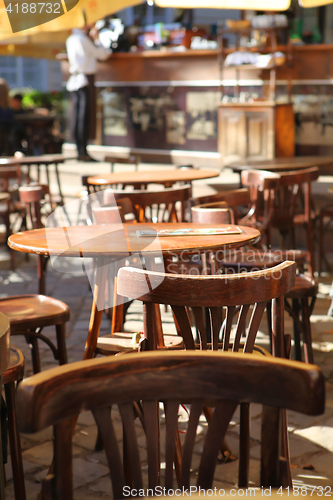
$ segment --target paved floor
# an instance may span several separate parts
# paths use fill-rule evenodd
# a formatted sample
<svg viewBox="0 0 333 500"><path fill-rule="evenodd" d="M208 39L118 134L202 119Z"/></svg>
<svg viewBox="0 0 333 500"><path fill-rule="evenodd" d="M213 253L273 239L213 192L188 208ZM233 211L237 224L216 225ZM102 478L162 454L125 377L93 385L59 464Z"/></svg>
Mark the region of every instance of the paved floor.
<svg viewBox="0 0 333 500"><path fill-rule="evenodd" d="M304 417L290 412L289 417L290 445L293 481L295 485L302 485L320 495L322 487L332 494L333 484L333 319L326 315L330 302L328 295L333 276L326 275L320 278L320 291L312 319L313 342L315 353L315 362L322 368L326 381L327 397L325 414L319 417ZM67 343L69 362L82 359L89 320L92 297L87 278L79 263L70 262L70 273L59 273L49 265L47 276L47 294L65 301L70 307L72 312L71 319L67 327ZM90 416L85 414L79 418L74 437L75 499L110 498L110 486L105 458L102 452L94 452L96 428ZM36 499L40 490L40 481L45 475L52 460L52 449L51 430L34 435L21 435L27 495L28 500ZM0 256L0 266L1 278L0 296L37 292L36 269L36 260L33 255L27 262L24 255L17 255L17 268L15 272L8 271L8 254L3 249ZM65 195L78 191L80 186L79 176L90 169L108 171L108 165L96 164L81 164L70 162L60 168ZM255 481L258 473L260 446L259 424L260 408L254 404L251 410L252 423L251 456L251 480ZM238 460L225 464L218 464L216 471L216 478L224 487L232 485L238 465ZM137 331L142 329L139 303L134 302L130 309L125 327L130 331ZM237 414L230 429L228 441L236 458L239 429ZM22 349L26 357L26 377L32 374L29 348L23 339L16 337L15 344ZM42 367L46 369L56 365L48 349L41 345ZM10 500L14 498L10 461L6 467L7 480L6 499ZM226 171L219 177L220 185L231 185L238 182L238 178ZM210 186L202 183L194 185L194 194L198 195L204 192L214 191L214 183L209 182ZM102 322L102 333L108 333L111 324L105 315ZM263 324L258 343L267 345L267 338ZM286 316L286 329L291 331L291 320ZM167 314L164 318L170 328L170 318ZM55 334L49 329L50 337ZM215 188L221 188L216 181ZM75 221L75 212L71 213ZM186 415L181 416L186 421Z"/></svg>

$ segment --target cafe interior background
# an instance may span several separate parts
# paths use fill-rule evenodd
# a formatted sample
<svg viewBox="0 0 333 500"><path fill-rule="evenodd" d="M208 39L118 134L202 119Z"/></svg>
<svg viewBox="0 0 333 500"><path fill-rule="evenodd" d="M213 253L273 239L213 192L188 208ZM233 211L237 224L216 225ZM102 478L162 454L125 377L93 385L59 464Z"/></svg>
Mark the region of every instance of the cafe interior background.
<svg viewBox="0 0 333 500"><path fill-rule="evenodd" d="M332 155L333 101L331 71L333 48L333 4L304 9L294 0L285 12L197 8L189 9L161 8L151 0L123 10L98 22L101 43L112 48L114 54L108 62L101 63L96 78L98 105L98 131L95 143L112 147L137 149L148 154L153 150L158 152L171 151L206 152L213 162L221 155L225 164L247 157L254 160L275 156L312 155ZM56 105L48 103L45 107L55 115L58 151L64 142L70 142L68 94L63 90L68 74L67 62L61 57L68 31L56 33L47 58L14 56L23 52L24 44L8 44L4 39L0 44L0 66L0 75L9 82L12 93L22 90L27 94L33 89L43 94L59 94ZM289 116L289 145L282 151L262 145L271 129L267 113L256 115L247 125L253 146L249 152L239 140L239 132L243 126L239 114L230 115L233 103L247 105L261 101L272 101L278 105L292 103L293 114ZM268 54L272 51L274 39L270 28L275 29L275 60L258 62L259 66L247 64L245 60L228 63L237 43L240 52L248 54ZM267 32L259 31L237 32L238 27L251 26L268 28ZM225 118L231 131L227 138L221 136ZM39 103L29 102L27 106L44 107ZM227 117L223 111L223 104L229 108ZM279 124L274 124L273 132L278 133ZM227 152L222 143L227 140L229 144ZM223 57L218 54L223 43ZM272 96L272 71L274 92Z"/></svg>

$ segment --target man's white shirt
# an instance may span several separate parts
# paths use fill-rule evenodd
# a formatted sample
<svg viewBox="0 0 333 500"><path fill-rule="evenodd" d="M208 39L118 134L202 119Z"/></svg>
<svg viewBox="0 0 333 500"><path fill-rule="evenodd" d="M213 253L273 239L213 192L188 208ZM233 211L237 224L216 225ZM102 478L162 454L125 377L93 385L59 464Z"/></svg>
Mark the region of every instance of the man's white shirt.
<svg viewBox="0 0 333 500"><path fill-rule="evenodd" d="M67 82L66 89L71 92L73 92L89 84L86 75L96 74L97 69L97 60L106 60L112 51L101 46L97 47L82 29L74 29L66 42L66 47L69 63L69 71L71 75Z"/></svg>

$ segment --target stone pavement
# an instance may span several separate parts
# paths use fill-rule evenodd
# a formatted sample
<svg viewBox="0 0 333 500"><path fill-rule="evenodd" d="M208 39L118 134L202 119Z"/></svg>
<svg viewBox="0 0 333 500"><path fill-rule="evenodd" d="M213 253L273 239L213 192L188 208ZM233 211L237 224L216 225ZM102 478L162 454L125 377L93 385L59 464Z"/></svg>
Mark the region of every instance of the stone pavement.
<svg viewBox="0 0 333 500"><path fill-rule="evenodd" d="M320 290L312 320L313 341L316 364L320 366L326 379L327 398L325 415L317 417L306 417L290 412L288 416L293 484L307 486L308 489L327 487L326 492L332 493L333 485L333 319L326 315L330 302L328 295L333 276L326 275L320 278ZM71 262L71 274L54 271L49 263L47 274L47 294L60 299L67 303L71 309L71 319L67 327L67 344L69 363L82 359L88 327L92 297L87 278L79 262ZM95 452L96 427L91 416L87 414L81 414L76 428L74 438L74 473L75 499L111 498L107 465L103 452ZM45 476L52 459L52 442L51 429L34 435L21 435L23 453L26 487L28 500L36 499L40 490L40 480ZM28 262L23 254L17 254L17 268L15 272L9 271L8 253L2 249L0 257L0 296L5 296L26 293L37 293L36 268L36 257L31 255ZM65 194L76 192L80 186L79 175L90 168L97 169L103 168L107 171L108 165L92 164L69 163L62 166L61 171ZM255 482L258 478L260 447L259 425L260 407L254 404L251 408L251 480ZM221 482L221 487L231 487L238 465L238 460L218 465L216 471L216 479ZM142 331L141 310L139 302L134 302L130 307L125 327L129 331ZM229 430L228 442L237 458L238 452L239 419L237 413ZM23 351L26 358L25 377L32 374L29 347L23 338L15 337L12 342ZM40 344L43 370L57 365L48 348ZM14 498L10 461L6 466L7 482L6 499L10 500ZM257 343L267 347L268 339L265 333L265 325L263 325ZM238 179L229 175L222 174L222 185L237 183ZM110 322L105 314L102 323L102 334L110 331ZM215 188L201 184L194 188L195 194ZM169 332L172 320L169 313L165 313L163 317ZM292 327L290 319L286 314L286 330L290 332ZM186 413L182 411L182 419L185 425ZM55 337L53 330L49 328L50 336ZM195 452L200 453L200 441ZM194 466L198 462L195 454ZM206 425L202 418L202 428Z"/></svg>

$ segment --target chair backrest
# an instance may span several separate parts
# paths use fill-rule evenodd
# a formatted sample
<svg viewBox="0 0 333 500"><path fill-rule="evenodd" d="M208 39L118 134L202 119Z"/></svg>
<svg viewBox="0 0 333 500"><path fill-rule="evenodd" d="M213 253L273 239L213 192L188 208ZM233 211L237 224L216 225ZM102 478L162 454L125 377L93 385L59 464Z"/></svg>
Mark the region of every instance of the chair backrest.
<svg viewBox="0 0 333 500"><path fill-rule="evenodd" d="M318 415L324 413L325 383L320 369L313 365L279 359L225 353L179 352L144 353L87 360L58 367L27 378L19 386L17 396L17 408L20 430L25 433L34 433L54 425L54 475L49 474L44 481L43 497L58 500L72 500L72 418L86 410L93 412L109 464L114 499L123 498L148 487L151 495L164 487L168 490L174 490L174 461L178 431L178 415L183 402L189 403L187 425L180 426L184 429L181 467L178 488L188 490L195 476L197 488L208 489L213 486L218 454L230 421L239 402L264 404L262 415L261 473L260 482L262 486L279 487L279 428L281 407L309 415ZM208 400L215 410L208 426L204 429L199 419ZM193 455L195 443L202 451L194 464ZM144 430L145 442L140 444L142 433L136 432L141 422ZM160 400L164 403L165 416L158 411ZM124 437L124 454L119 448L119 440ZM223 463L218 477L223 478ZM159 428L166 439L160 438ZM161 471L161 458L165 465ZM143 483L147 473L147 484Z"/></svg>
<svg viewBox="0 0 333 500"><path fill-rule="evenodd" d="M23 186L19 188L20 201L26 205L27 212L30 216L31 222L33 229L39 229L44 227L41 217L41 202L45 196L45 187L41 185L34 186Z"/></svg>
<svg viewBox="0 0 333 500"><path fill-rule="evenodd" d="M107 189L103 191L104 197L104 204L111 204L124 197L129 198L133 206L133 212L137 222L181 222L185 221L185 216L186 204L191 195L191 187L188 185L176 188L167 188L156 191L150 190L119 190Z"/></svg>
<svg viewBox="0 0 333 500"><path fill-rule="evenodd" d="M242 222L246 224L252 225L260 230L265 237L267 246L271 244L270 224L273 212L273 204L274 194L279 185L280 179L280 174L262 170L253 170L250 169L241 171L241 183L250 190L251 208L247 216L247 220Z"/></svg>
<svg viewBox="0 0 333 500"><path fill-rule="evenodd" d="M274 213L272 219L272 223L273 227L278 227L285 228L294 224L293 218L301 212L304 216L306 221L310 221L311 215L314 211L313 202L311 194L311 183L318 179L319 175L319 171L318 167L314 167L300 170L280 173L279 189L275 191L274 202Z"/></svg>
<svg viewBox="0 0 333 500"><path fill-rule="evenodd" d="M155 331L153 311L156 303L170 305L179 328L179 334L183 336L186 349L217 349L228 350L233 336L232 349L237 352L240 348L240 343L244 341L243 352L252 352L257 333L264 310L271 300L275 311L273 327L273 354L284 357L284 344L283 297L295 283L296 262L287 261L279 265L262 271L230 275L210 275L202 276L159 273L127 267L119 269L117 281L117 294L144 302L144 326L147 342L147 348L152 350L163 347L163 335ZM194 338L190 323L191 311L194 315L198 339ZM206 321L205 307L208 311L210 320ZM231 329L236 320L236 330ZM224 307L225 317L220 313Z"/></svg>
<svg viewBox="0 0 333 500"><path fill-rule="evenodd" d="M234 221L235 223L239 223L239 219L243 216L240 212L240 207L246 207L246 212L247 214L251 202L250 193L249 189L245 188L236 189L227 191L221 191L215 194L211 195L204 196L192 199L192 203L194 206L213 203L226 202L228 208L232 210Z"/></svg>
<svg viewBox="0 0 333 500"><path fill-rule="evenodd" d="M234 223L234 218L233 214L228 207L226 202L222 201L224 202L210 203L191 207L192 223L208 224L227 224Z"/></svg>
<svg viewBox="0 0 333 500"><path fill-rule="evenodd" d="M98 224L115 224L119 223L124 222L124 219L122 207L118 206L110 205L109 206L93 207L92 210L94 221Z"/></svg>

